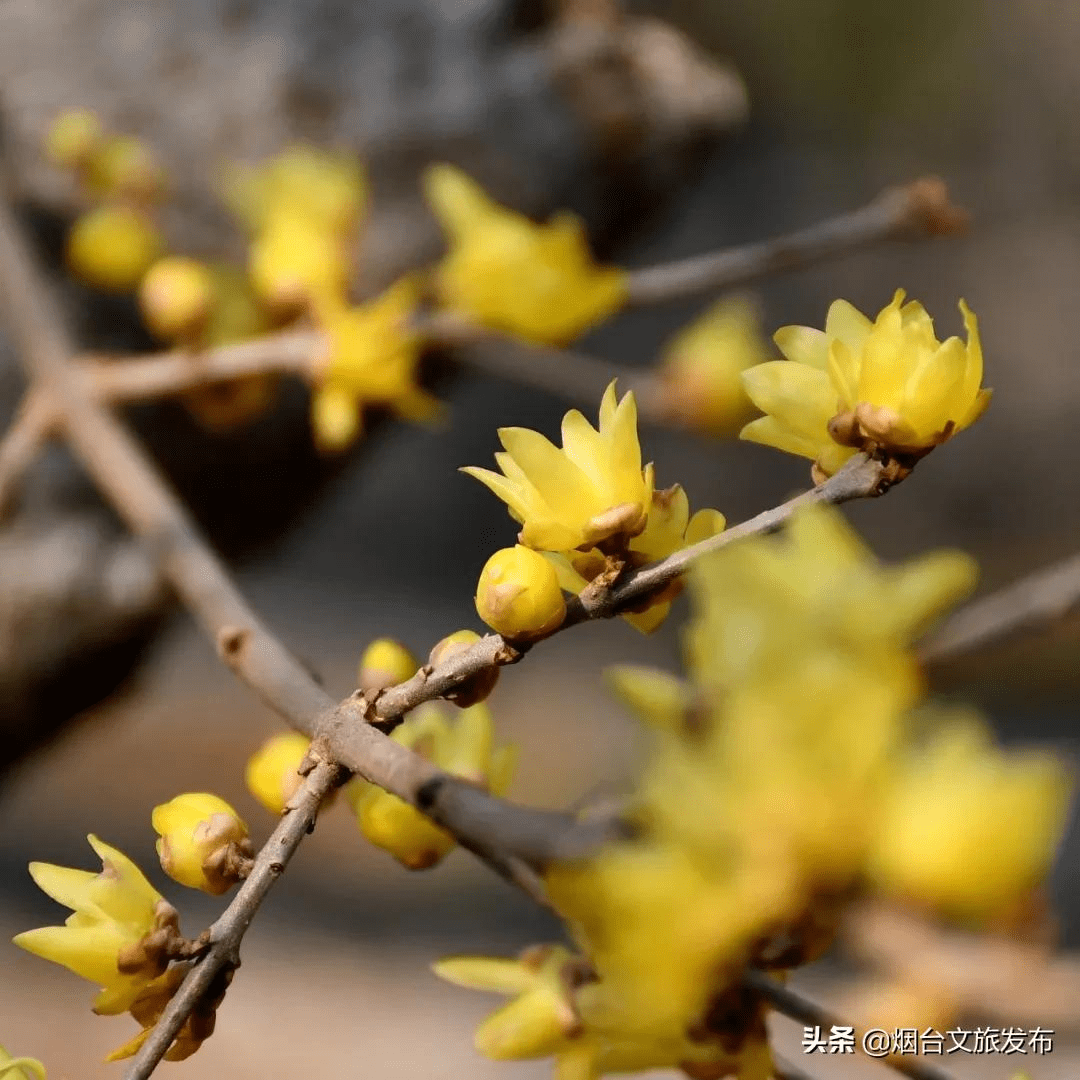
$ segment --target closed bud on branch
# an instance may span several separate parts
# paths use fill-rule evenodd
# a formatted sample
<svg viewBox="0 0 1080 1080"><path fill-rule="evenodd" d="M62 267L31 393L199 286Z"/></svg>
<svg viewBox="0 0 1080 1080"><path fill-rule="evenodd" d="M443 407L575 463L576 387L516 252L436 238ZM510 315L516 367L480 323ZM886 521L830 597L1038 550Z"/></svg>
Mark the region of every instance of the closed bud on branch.
<svg viewBox="0 0 1080 1080"><path fill-rule="evenodd" d="M168 256L155 262L140 282L138 299L144 319L149 329L160 338L170 340L189 336L198 332L205 324L213 302L212 278L209 269L197 260L181 256Z"/></svg>
<svg viewBox="0 0 1080 1080"><path fill-rule="evenodd" d="M566 606L556 571L544 556L524 546L517 545L499 551L492 555L481 572L475 599L477 613L493 629L508 639L529 640L543 637L557 629L566 617Z"/></svg>
<svg viewBox="0 0 1080 1080"><path fill-rule="evenodd" d="M482 702L489 696L498 680L499 674L499 667L486 668L472 676L444 695L450 701L463 708ZM429 656L429 662L433 667L437 667L470 648L481 640L480 635L471 630L463 629L445 637L433 647Z"/></svg>
<svg viewBox="0 0 1080 1080"><path fill-rule="evenodd" d="M298 771L308 751L310 740L298 732L286 732L274 736L265 742L249 761L245 771L245 782L252 795L272 813L281 814L301 783L301 778Z"/></svg>
<svg viewBox="0 0 1080 1080"><path fill-rule="evenodd" d="M153 828L160 834L157 849L162 868L178 883L219 896L247 875L253 853L246 825L229 804L217 796L209 793L186 793L154 808L152 816Z"/></svg>
<svg viewBox="0 0 1080 1080"><path fill-rule="evenodd" d="M380 638L371 643L362 655L358 669L358 684L361 689L367 691L378 691L403 682L412 677L417 671L419 664L409 651L400 643L390 638Z"/></svg>

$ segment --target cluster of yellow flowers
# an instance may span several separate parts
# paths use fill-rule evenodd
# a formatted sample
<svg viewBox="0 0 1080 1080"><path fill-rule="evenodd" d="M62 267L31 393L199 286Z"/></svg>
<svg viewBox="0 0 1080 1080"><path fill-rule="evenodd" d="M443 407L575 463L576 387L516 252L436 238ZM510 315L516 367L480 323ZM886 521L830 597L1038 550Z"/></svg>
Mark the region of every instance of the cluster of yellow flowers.
<svg viewBox="0 0 1080 1080"><path fill-rule="evenodd" d="M36 955L63 966L101 988L93 1008L100 1016L130 1013L143 1029L138 1035L110 1055L109 1061L129 1057L137 1051L185 976L193 949L179 933L178 914L126 855L92 835L87 839L103 865L99 873L36 862L29 866L34 882L50 897L73 911L64 924L26 931L13 938L15 944ZM157 848L163 870L178 883L219 896L246 875L252 853L246 826L229 804L213 794L189 792L153 809L152 824L159 837ZM168 1060L181 1060L193 1054L214 1029L213 1012L192 1014L167 1054Z"/></svg>
<svg viewBox="0 0 1080 1080"><path fill-rule="evenodd" d="M1063 826L1071 782L1059 760L1047 753L1002 751L978 718L918 709L924 686L909 645L931 619L971 589L976 571L966 555L943 551L899 567L883 567L863 548L838 511L819 506L797 513L780 537L750 540L699 560L690 577L697 612L685 640L689 679L631 666L610 673L616 690L653 729L655 745L628 815L632 839L609 844L592 857L551 867L545 878L551 902L570 924L580 952L553 947L510 960L456 958L437 965L437 973L459 984L515 997L477 1030L476 1047L493 1058L556 1056L560 1080L676 1064L690 1075L765 1080L773 1073L759 1002L739 982L748 964L782 973L819 956L832 943L846 905L860 896L879 895L973 926L1006 926L1020 916L1047 872ZM946 1023L952 1002L939 994L932 1022Z"/></svg>
<svg viewBox="0 0 1080 1080"><path fill-rule="evenodd" d="M501 428L498 433L505 451L495 455L500 472L470 466L461 470L481 481L507 504L511 517L522 526L516 547L496 552L482 571L476 598L477 611L488 624L508 638L527 641L548 634L560 625L566 613L561 589L576 595L593 581L611 584L626 570L665 557L687 545L720 532L726 523L719 511L704 509L691 516L686 494L679 485L657 491L652 463L642 467L634 393L618 399L613 382L603 396L597 429L576 409L563 417L561 449L529 428ZM625 619L646 633L663 623L679 583L647 599Z"/></svg>

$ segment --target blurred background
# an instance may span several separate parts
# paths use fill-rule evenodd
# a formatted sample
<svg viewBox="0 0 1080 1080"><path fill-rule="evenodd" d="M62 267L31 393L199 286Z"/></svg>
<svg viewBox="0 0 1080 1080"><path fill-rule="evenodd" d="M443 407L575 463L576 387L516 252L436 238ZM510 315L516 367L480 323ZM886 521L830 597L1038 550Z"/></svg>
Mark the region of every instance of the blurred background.
<svg viewBox="0 0 1080 1080"><path fill-rule="evenodd" d="M438 231L418 200L417 173L429 161L456 161L502 199L536 215L569 206L584 215L602 256L635 267L783 232L864 203L886 185L939 173L975 220L968 237L884 247L769 281L758 290L769 331L785 323L817 324L838 295L873 313L901 286L924 303L945 333L960 332L959 296L979 314L994 402L984 421L929 459L883 502L853 506L850 515L883 558L956 544L978 556L989 589L1080 547L1080 477L1074 427L1080 417L1080 377L1072 316L1080 290L1080 135L1073 121L1080 94L1080 8L1060 4L914 0L902 7L851 0L678 0L619 9L600 0L314 0L41 0L0 4L0 99L6 161L42 251L56 262L70 195L40 156L41 137L57 110L84 105L160 152L174 189L166 223L171 240L198 254L227 254L231 243L212 190L222 160L260 158L300 139L356 150L370 165L375 201L360 277L369 289L439 252ZM149 808L183 790L214 790L235 804L261 839L274 824L242 788L242 762L279 723L222 668L191 622L162 599L146 566L59 448L35 466L21 505L0 527L0 765L0 941L60 914L25 873L30 859L90 867L89 830L155 868ZM489 377L455 371L436 382L451 422L439 431L382 423L341 463L314 455L299 387L249 430L212 437L171 404L140 409L133 418L266 619L339 697L352 690L361 649L375 636L395 635L420 654L453 629L477 625L471 594L486 556L515 535L500 503L456 468L491 462L497 425L528 425L553 435L566 402ZM187 1077L333 1076L542 1076L546 1062L494 1066L471 1051L471 1028L492 1002L437 982L430 961L460 951L511 952L558 932L545 917L458 852L434 872L410 875L361 839L343 806L328 813L260 914L213 1039L182 1069ZM502 735L523 749L516 799L557 808L624 785L641 750L638 731L602 688L601 669L615 660L678 666L681 606L658 635L644 639L624 624L576 627L505 673L491 701ZM89 984L0 943L0 1041L45 1060L52 1077L118 1076L97 1061L134 1032L131 1020L93 1018ZM941 672L940 692L984 705L1006 740L1074 745L1080 647L1072 626ZM738 522L807 484L806 464L761 447L648 428L642 442L662 484L683 483L694 506L715 506ZM581 347L629 365L650 364L665 340L708 301L627 314L589 335ZM132 305L81 289L57 272L57 282L87 348L146 348ZM1067 839L1054 889L1067 943L1080 943L1080 839ZM195 934L219 910L152 875ZM9 416L21 386L14 359L0 337L0 397ZM1075 1077L1078 1059L1063 1048L1032 1071L1037 1080ZM1004 1076L1001 1061L959 1061L958 1076ZM120 576L107 604L95 589Z"/></svg>

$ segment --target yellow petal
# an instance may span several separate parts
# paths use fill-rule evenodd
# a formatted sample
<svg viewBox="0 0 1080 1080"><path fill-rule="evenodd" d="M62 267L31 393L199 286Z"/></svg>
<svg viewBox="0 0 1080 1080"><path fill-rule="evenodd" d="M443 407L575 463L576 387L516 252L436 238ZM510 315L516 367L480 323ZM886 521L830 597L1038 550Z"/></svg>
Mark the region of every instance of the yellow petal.
<svg viewBox="0 0 1080 1080"><path fill-rule="evenodd" d="M87 839L103 863L103 871L90 886L91 897L103 911L118 922L132 927L149 929L153 919L155 907L162 899L134 862L121 852L90 834Z"/></svg>
<svg viewBox="0 0 1080 1080"><path fill-rule="evenodd" d="M824 372L788 361L770 361L743 371L742 379L748 395L757 407L797 434L816 440L827 437L826 423L837 411L837 396L829 378Z"/></svg>
<svg viewBox="0 0 1080 1080"><path fill-rule="evenodd" d="M96 873L40 862L31 862L28 870L39 888L54 900L73 910L88 910L103 915L91 900L89 888L91 882L97 877Z"/></svg>
<svg viewBox="0 0 1080 1080"><path fill-rule="evenodd" d="M782 451L814 460L818 455L823 440L809 437L795 432L783 425L774 416L764 416L745 425L740 432L741 439L773 447Z"/></svg>
<svg viewBox="0 0 1080 1080"><path fill-rule="evenodd" d="M828 337L840 340L853 353L858 354L864 346L873 324L868 318L847 301L840 299L831 304L826 317L825 333Z"/></svg>
<svg viewBox="0 0 1080 1080"><path fill-rule="evenodd" d="M814 328L796 325L781 327L774 335L774 340L787 360L825 371L828 352L828 338L825 332Z"/></svg>
<svg viewBox="0 0 1080 1080"><path fill-rule="evenodd" d="M462 239L494 213L497 207L487 196L481 187L461 170L446 164L437 164L429 167L423 176L423 189L428 202L444 229L456 240Z"/></svg>
<svg viewBox="0 0 1080 1080"><path fill-rule="evenodd" d="M536 973L516 959L475 956L454 956L441 959L432 965L432 969L438 977L461 987L510 995L519 995L533 988L537 981Z"/></svg>

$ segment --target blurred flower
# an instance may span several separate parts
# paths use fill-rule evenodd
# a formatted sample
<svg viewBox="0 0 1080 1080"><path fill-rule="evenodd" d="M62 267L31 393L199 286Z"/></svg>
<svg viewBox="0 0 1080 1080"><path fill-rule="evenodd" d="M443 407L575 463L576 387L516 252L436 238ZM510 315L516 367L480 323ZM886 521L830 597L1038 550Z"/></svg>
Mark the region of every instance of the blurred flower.
<svg viewBox="0 0 1080 1080"><path fill-rule="evenodd" d="M500 670L499 666L490 666L481 670L444 695L449 700L460 707L465 708L485 700L491 693L499 678ZM432 667L437 667L469 649L481 640L480 635L472 630L462 629L444 637L430 650L429 663Z"/></svg>
<svg viewBox="0 0 1080 1080"><path fill-rule="evenodd" d="M635 398L630 392L617 402L614 381L603 394L597 431L577 409L567 412L562 422L562 450L538 433L526 428L501 428L498 433L506 452L494 455L502 473L470 466L460 470L478 479L507 504L512 517L523 525L518 542L537 550L562 551L605 544L609 548L625 548L631 538L645 530L653 492L653 468L651 464L642 469Z"/></svg>
<svg viewBox="0 0 1080 1080"><path fill-rule="evenodd" d="M166 256L153 264L141 280L138 296L141 310L148 328L157 336L166 340L185 338L199 331L205 323L213 304L213 280L209 267L197 260L182 256Z"/></svg>
<svg viewBox="0 0 1080 1080"><path fill-rule="evenodd" d="M975 921L1006 915L1025 900L1047 874L1061 838L1072 789L1072 782L1063 764L1049 752L1031 750L1008 753L995 747L985 726L974 717L956 720L931 734L924 745L912 752L887 792L883 820L870 856L869 873L876 886L891 894L931 906L952 917Z"/></svg>
<svg viewBox="0 0 1080 1080"><path fill-rule="evenodd" d="M437 270L437 286L443 305L492 328L546 344L563 345L617 311L626 299L626 274L620 269L598 267L591 258L582 222L570 213L559 213L546 225L539 225L491 200L473 180L451 165L429 167L424 179L426 196L449 239L449 252Z"/></svg>
<svg viewBox="0 0 1080 1080"><path fill-rule="evenodd" d="M264 230L273 217L281 212L309 220L316 228L342 236L355 228L363 212L367 197L367 186L361 163L351 156L332 153L299 144L256 166L232 166L224 176L223 193L226 203L236 216L254 233Z"/></svg>
<svg viewBox="0 0 1080 1080"><path fill-rule="evenodd" d="M152 814L153 827L158 834L157 851L163 869L180 884L216 895L224 893L245 876L242 872L244 861L250 861L252 850L246 825L229 804L217 796L209 793L187 793L175 797L167 803L155 807Z"/></svg>
<svg viewBox="0 0 1080 1080"><path fill-rule="evenodd" d="M249 251L248 268L252 285L258 298L284 319L307 309L317 312L340 304L348 283L349 261L347 249L341 238L318 222L287 208L274 212L253 240Z"/></svg>
<svg viewBox="0 0 1080 1080"><path fill-rule="evenodd" d="M609 666L603 671L606 683L637 717L659 729L675 729L686 720L694 698L693 689L684 679L660 670L642 666L622 664Z"/></svg>
<svg viewBox="0 0 1080 1080"><path fill-rule="evenodd" d="M324 325L329 340L327 364L314 396L312 417L317 443L326 450L341 450L354 440L361 429L361 410L366 405L382 405L408 420L427 420L437 412L438 403L414 382L421 349L421 338L408 325L419 298L416 280L404 277L373 301L359 306L335 308L325 314Z"/></svg>
<svg viewBox="0 0 1080 1080"><path fill-rule="evenodd" d="M245 772L245 782L251 794L272 813L280 814L301 784L301 778L298 771L308 751L310 740L299 732L284 732L272 737L264 743L248 762Z"/></svg>
<svg viewBox="0 0 1080 1080"><path fill-rule="evenodd" d="M150 219L138 210L123 205L105 205L86 212L77 219L70 229L67 240L67 261L70 271L88 284L105 290L122 291L133 289L161 251L162 241L159 231Z"/></svg>
<svg viewBox="0 0 1080 1080"><path fill-rule="evenodd" d="M14 1058L0 1045L0 1080L29 1080L31 1072L38 1080L47 1080L45 1068L39 1060L27 1057Z"/></svg>
<svg viewBox="0 0 1080 1080"><path fill-rule="evenodd" d="M991 391L981 388L983 365L976 318L962 301L960 305L967 331L967 345L954 337L938 343L930 318L919 302L904 303L904 290L898 290L891 304L884 308L873 323L845 301L836 301L829 310L824 332L801 326L784 327L776 333L776 341L789 360L760 364L742 375L749 396L766 415L746 426L741 437L813 459L816 480L834 473L856 449L881 452L909 465L934 447L975 422L989 403Z"/></svg>
<svg viewBox="0 0 1080 1080"><path fill-rule="evenodd" d="M56 901L74 910L63 927L47 927L23 932L12 939L15 944L40 957L61 965L102 988L93 1008L97 1014L110 1015L126 1012L149 984L162 975L168 963L168 931L176 932L177 912L152 887L135 864L123 854L92 835L87 838L104 865L100 874L38 862L30 863L30 873L39 888Z"/></svg>
<svg viewBox="0 0 1080 1080"><path fill-rule="evenodd" d="M390 638L379 638L372 642L364 652L358 666L358 686L365 691L381 690L404 682L413 676L420 665L409 651L400 643Z"/></svg>
<svg viewBox="0 0 1080 1080"><path fill-rule="evenodd" d="M732 297L718 301L668 343L662 355L658 376L662 405L680 424L715 435L729 435L738 430L753 415L753 406L748 397L741 376L745 370L772 358L762 334L757 307L746 297Z"/></svg>
<svg viewBox="0 0 1080 1080"><path fill-rule="evenodd" d="M97 141L85 162L87 185L91 194L98 198L107 198L148 204L162 194L165 184L165 174L152 152L142 141L133 136L112 135Z"/></svg>
<svg viewBox="0 0 1080 1080"><path fill-rule="evenodd" d="M45 151L48 158L53 164L68 168L80 168L87 162L98 146L105 132L100 119L94 112L84 109L71 109L58 114L50 126L45 141Z"/></svg>
<svg viewBox="0 0 1080 1080"><path fill-rule="evenodd" d="M495 552L489 559L480 574L475 600L478 614L494 630L508 639L530 640L542 637L558 628L566 614L566 606L555 570L541 554L520 545Z"/></svg>
<svg viewBox="0 0 1080 1080"><path fill-rule="evenodd" d="M510 746L495 750L492 716L486 706L479 704L463 709L453 721L437 705L429 704L417 709L393 731L391 738L427 758L446 772L501 795L509 784L516 757L515 751ZM405 801L375 785L364 781L355 781L347 788L361 831L371 842L385 850L410 870L426 869L441 861L456 844L454 838Z"/></svg>

